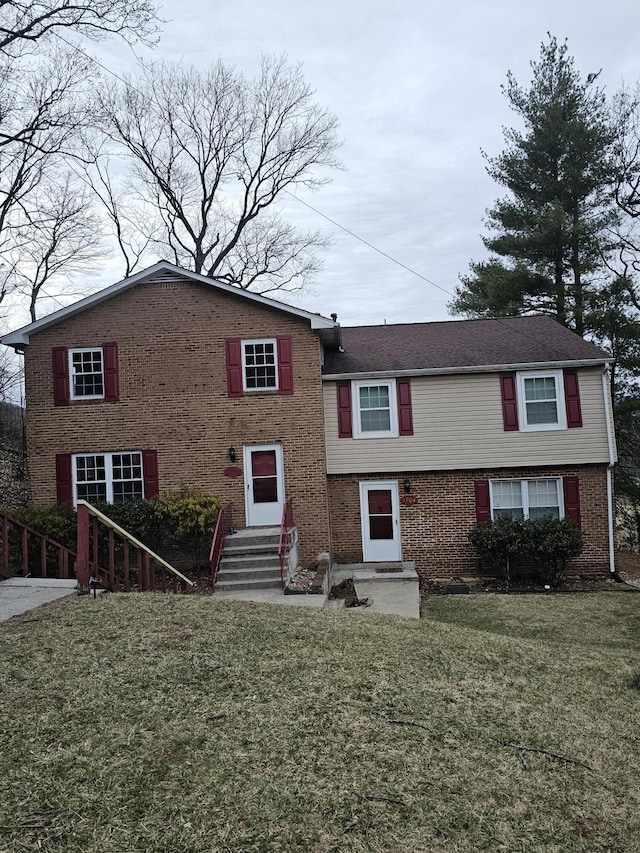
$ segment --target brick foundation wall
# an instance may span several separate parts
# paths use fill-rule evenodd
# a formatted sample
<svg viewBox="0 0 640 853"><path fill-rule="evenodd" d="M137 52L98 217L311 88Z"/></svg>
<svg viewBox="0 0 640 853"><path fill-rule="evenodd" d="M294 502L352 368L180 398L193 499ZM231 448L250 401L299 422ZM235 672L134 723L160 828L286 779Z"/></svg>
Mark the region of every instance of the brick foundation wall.
<svg viewBox="0 0 640 853"><path fill-rule="evenodd" d="M241 468L243 444L282 442L286 496L293 498L295 518L300 533L301 561L306 565L330 547L322 406L320 342L307 321L197 283L164 282L140 285L33 336L25 355L29 471L33 503L42 506L56 501L55 454L68 453L157 449L161 492L192 482L234 504L235 527L245 527L244 480L227 478L222 472L229 465L228 448L234 445ZM226 337L273 338L279 335L292 336L294 395L260 392L232 399L227 396L225 346ZM53 346L80 347L98 346L107 341L118 342L120 402L73 401L67 406L53 405L51 350Z"/></svg>
<svg viewBox="0 0 640 853"><path fill-rule="evenodd" d="M475 553L468 539L469 532L476 523L474 480L481 479L578 475L580 490L581 527L586 539L585 549L580 558L571 564L571 571L609 574L606 473L606 465L586 466L439 472L402 472L391 475L332 475L328 477L333 560L339 563L362 562L362 552L359 486L360 480L398 480L401 495L405 477L411 481L411 493L419 499L416 506L400 506L400 523L403 560L414 560L418 574L425 579L469 574L473 575L478 569Z"/></svg>

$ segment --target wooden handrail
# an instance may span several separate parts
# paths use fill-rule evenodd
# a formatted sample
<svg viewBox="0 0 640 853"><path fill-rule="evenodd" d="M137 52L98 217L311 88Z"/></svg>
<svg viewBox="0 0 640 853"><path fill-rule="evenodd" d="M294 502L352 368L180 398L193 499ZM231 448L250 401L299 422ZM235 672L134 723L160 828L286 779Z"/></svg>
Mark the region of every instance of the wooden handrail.
<svg viewBox="0 0 640 853"><path fill-rule="evenodd" d="M81 589L88 588L88 572L89 568L88 554L88 528L86 533L80 531L82 526L80 522L81 509L99 520L109 528L117 533L127 542L146 555L161 565L168 571L185 583L192 587L196 585L190 580L147 546L85 500L79 499L77 503L78 511L78 546L77 571L78 581ZM148 565L145 561L145 570ZM84 542L85 535L87 542ZM94 546L96 540L94 536Z"/></svg>
<svg viewBox="0 0 640 853"><path fill-rule="evenodd" d="M29 559L28 536L34 537L40 540L40 569L43 578L48 576L47 561L47 548L52 546L58 553L58 577L67 579L69 566L75 557L75 552L48 536L36 530L10 515L0 510L0 517L2 521L2 574L9 576L9 525L15 527L19 533L22 570L24 575L29 574Z"/></svg>

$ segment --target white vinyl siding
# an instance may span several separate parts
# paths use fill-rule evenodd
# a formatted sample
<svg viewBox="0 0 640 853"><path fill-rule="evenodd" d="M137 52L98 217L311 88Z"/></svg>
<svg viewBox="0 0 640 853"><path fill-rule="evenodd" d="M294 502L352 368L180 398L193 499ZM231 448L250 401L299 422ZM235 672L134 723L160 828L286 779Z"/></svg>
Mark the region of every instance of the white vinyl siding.
<svg viewBox="0 0 640 853"><path fill-rule="evenodd" d="M408 470L451 470L541 465L589 464L607 462L608 457L601 368L588 368L579 372L583 429L526 431L504 431L500 383L498 373L444 375L411 378L411 385L414 432L413 436L401 436L393 440L379 439L362 440L338 438L336 382L324 382L325 429L328 474L407 471Z"/></svg>

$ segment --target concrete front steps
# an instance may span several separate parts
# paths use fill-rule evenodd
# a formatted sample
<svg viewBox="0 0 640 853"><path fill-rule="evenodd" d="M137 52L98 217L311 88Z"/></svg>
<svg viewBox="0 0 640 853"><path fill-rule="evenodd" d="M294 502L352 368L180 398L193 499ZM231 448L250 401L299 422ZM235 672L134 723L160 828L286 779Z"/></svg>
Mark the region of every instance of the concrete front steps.
<svg viewBox="0 0 640 853"><path fill-rule="evenodd" d="M280 565L278 551L280 527L261 527L244 529L225 537L221 559L216 582L215 589L228 592L257 589L281 589Z"/></svg>

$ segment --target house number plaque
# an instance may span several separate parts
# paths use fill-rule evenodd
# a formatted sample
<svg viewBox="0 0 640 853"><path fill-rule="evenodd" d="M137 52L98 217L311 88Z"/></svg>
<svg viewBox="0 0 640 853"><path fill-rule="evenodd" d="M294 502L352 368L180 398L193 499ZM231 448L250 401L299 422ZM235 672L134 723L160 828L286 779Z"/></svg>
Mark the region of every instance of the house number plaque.
<svg viewBox="0 0 640 853"><path fill-rule="evenodd" d="M225 468L223 473L226 477L235 478L242 476L242 469L236 466L229 466Z"/></svg>
<svg viewBox="0 0 640 853"><path fill-rule="evenodd" d="M418 504L418 497L413 494L405 494L400 496L400 503L404 506L414 506Z"/></svg>

